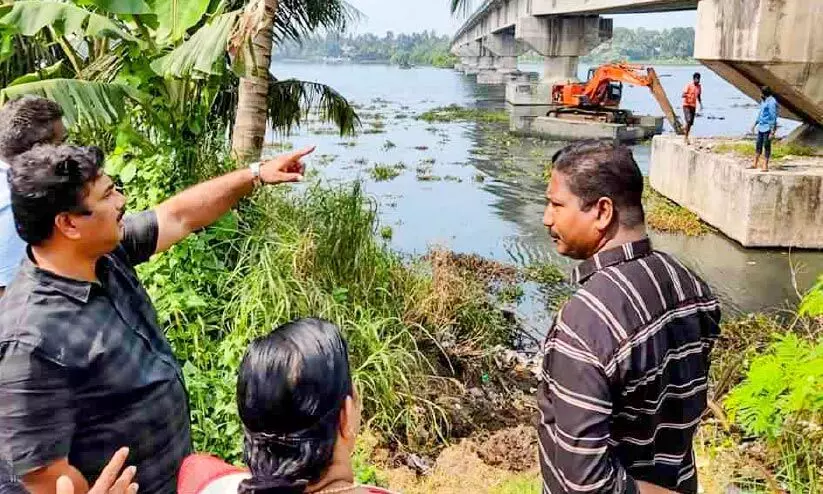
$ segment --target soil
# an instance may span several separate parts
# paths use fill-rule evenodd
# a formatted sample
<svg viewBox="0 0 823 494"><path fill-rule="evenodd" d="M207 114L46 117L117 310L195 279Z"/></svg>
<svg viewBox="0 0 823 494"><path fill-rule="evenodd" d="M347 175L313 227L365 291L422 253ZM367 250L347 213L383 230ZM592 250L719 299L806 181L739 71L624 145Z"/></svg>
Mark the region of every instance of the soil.
<svg viewBox="0 0 823 494"><path fill-rule="evenodd" d="M509 471L520 472L528 471L533 469L538 457L538 441L536 428L530 424L500 430L488 436L476 449L478 456L488 465L504 469Z"/></svg>
<svg viewBox="0 0 823 494"><path fill-rule="evenodd" d="M420 476L411 468L403 466L387 470L388 484L393 490L407 494L427 494L435 492L439 494L458 494L475 493L480 494L497 492L500 486L522 476L537 483L539 476L537 468L537 456L528 459L529 468L520 475L505 465L495 466L488 463L483 457L491 454L474 440L467 439L443 450L427 475ZM513 435L520 434L516 431Z"/></svg>
<svg viewBox="0 0 823 494"><path fill-rule="evenodd" d="M475 254L469 254L457 253L450 251L438 251L436 257L429 255L429 260L434 259L439 262L445 262L463 271L471 273L482 281L489 283L493 281L502 282L515 282L518 276L518 271L516 267L496 261L484 258Z"/></svg>

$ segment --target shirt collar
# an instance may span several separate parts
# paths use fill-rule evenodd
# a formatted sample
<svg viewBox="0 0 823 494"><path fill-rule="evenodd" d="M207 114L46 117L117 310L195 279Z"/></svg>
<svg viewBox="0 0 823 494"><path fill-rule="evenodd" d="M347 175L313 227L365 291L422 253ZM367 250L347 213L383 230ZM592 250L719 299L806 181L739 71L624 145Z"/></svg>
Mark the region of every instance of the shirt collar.
<svg viewBox="0 0 823 494"><path fill-rule="evenodd" d="M572 281L579 284L584 282L598 271L619 264L643 257L649 255L652 251L651 241L647 238L637 241L623 244L614 248L596 253L595 255L579 264L573 271L571 277Z"/></svg>
<svg viewBox="0 0 823 494"><path fill-rule="evenodd" d="M29 246L26 249L27 254L23 260L20 269L23 275L28 277L37 283L43 285L48 286L73 299L84 304L88 302L94 283L64 277L38 267L33 260L32 254Z"/></svg>

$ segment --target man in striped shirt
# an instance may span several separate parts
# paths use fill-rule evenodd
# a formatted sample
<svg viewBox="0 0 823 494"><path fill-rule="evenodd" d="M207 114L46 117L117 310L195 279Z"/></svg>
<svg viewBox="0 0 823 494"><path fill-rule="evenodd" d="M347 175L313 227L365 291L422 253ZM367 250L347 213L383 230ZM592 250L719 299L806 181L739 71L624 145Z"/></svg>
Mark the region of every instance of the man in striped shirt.
<svg viewBox="0 0 823 494"><path fill-rule="evenodd" d="M559 312L546 340L542 381L538 393L540 454L545 493L617 493L698 492L692 444L693 435L706 408L710 349L719 332L720 306L707 285L673 257L653 250L646 234L642 203L643 178L628 147L586 140L568 147L555 154L544 221L560 254L584 261L573 272L573 280L581 286Z"/></svg>

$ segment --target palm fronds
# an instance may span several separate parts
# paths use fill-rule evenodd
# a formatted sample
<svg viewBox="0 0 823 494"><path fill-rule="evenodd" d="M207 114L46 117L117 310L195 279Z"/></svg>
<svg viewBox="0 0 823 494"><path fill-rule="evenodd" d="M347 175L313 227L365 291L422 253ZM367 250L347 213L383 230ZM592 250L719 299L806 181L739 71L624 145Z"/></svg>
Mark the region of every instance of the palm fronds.
<svg viewBox="0 0 823 494"><path fill-rule="evenodd" d="M332 122L337 126L340 131L341 135L353 133L360 124L360 120L355 111L346 99L332 88L323 84L290 79L282 81L272 81L270 85L268 107L269 118L273 129L280 131L287 131L291 128L299 126L310 112L316 112L321 120Z"/></svg>

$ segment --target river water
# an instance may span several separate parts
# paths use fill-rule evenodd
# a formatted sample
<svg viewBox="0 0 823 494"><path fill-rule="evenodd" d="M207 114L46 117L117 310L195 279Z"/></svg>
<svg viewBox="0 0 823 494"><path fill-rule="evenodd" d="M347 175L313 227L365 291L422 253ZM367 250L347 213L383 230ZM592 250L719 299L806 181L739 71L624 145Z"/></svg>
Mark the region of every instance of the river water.
<svg viewBox="0 0 823 494"><path fill-rule="evenodd" d="M570 268L571 262L557 256L543 226L544 190L541 167L564 143L507 136L504 125L467 122L429 123L412 118L429 109L452 104L504 108L503 86L478 86L472 78L451 70L423 67L406 70L384 65L334 65L291 63L275 63L271 69L279 79L296 78L329 84L357 105L366 130L375 128L372 122L380 120L379 129L350 138L341 138L328 127L314 122L288 136L269 135L270 143L319 146L309 165L328 183L362 179L368 192L378 200L382 222L394 230L390 245L404 253L421 254L434 245L523 265L538 260L552 260ZM746 249L719 233L695 237L650 232L656 248L672 253L707 280L722 300L727 312L778 309L797 302L797 291L809 288L817 274L823 272L823 252ZM660 66L657 71L673 105L679 108L679 94L696 69L703 74L705 110L695 123L695 136L739 136L749 131L757 109L751 100L704 67ZM623 105L638 113L661 114L647 88L625 87ZM376 163L393 165L401 162L406 166L394 180L374 181L368 171ZM635 157L644 174L649 170L649 143L633 146ZM518 310L534 313L531 294ZM782 120L779 134L785 134L797 124ZM442 180L420 181L417 174L430 175ZM540 65L523 65L521 69L540 72ZM581 65L581 78L588 68Z"/></svg>

